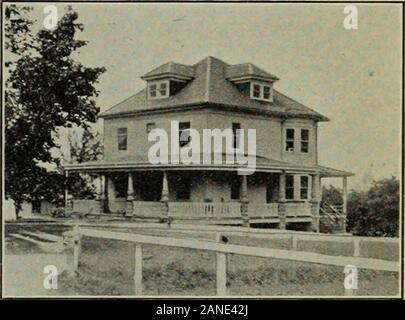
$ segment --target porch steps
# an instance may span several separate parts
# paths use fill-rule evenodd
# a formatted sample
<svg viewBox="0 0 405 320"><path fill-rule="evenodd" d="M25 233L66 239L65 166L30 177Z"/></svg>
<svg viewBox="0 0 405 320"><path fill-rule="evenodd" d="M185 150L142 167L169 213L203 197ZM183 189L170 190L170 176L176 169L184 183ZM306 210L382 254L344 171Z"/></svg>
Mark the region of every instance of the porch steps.
<svg viewBox="0 0 405 320"><path fill-rule="evenodd" d="M320 228L321 232L332 233L336 234L339 233L344 233L346 232L345 228L347 220L346 216L342 212L338 206L335 206L324 203L322 203L320 207Z"/></svg>

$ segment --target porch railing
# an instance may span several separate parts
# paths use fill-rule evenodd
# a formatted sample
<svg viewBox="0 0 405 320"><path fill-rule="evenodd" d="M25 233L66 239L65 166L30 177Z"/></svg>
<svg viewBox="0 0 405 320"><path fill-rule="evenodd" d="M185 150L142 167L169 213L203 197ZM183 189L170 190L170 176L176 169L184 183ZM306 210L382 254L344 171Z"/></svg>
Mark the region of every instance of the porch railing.
<svg viewBox="0 0 405 320"><path fill-rule="evenodd" d="M150 218L156 218L161 216L162 210L162 205L160 202L142 201L133 201L133 212L135 216L145 217Z"/></svg>
<svg viewBox="0 0 405 320"><path fill-rule="evenodd" d="M286 216L289 217L294 217L311 216L311 204L307 202L289 202L285 203Z"/></svg>
<svg viewBox="0 0 405 320"><path fill-rule="evenodd" d="M249 217L254 218L267 218L278 217L278 203L265 203L261 204L253 203L249 203L248 207L248 211Z"/></svg>
<svg viewBox="0 0 405 320"><path fill-rule="evenodd" d="M240 203L211 203L189 202L169 202L169 213L171 217L178 218L241 218L240 207Z"/></svg>

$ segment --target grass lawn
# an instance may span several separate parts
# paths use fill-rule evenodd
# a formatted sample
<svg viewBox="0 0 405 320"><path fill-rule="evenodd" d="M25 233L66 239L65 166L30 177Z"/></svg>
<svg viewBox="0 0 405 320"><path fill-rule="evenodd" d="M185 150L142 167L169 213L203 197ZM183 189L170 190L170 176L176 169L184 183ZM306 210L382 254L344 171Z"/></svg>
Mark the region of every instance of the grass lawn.
<svg viewBox="0 0 405 320"><path fill-rule="evenodd" d="M326 296L344 295L343 283L344 279L343 268L271 259L228 255L228 295L243 296L253 295L258 296L298 296L303 295ZM64 272L59 279L59 288L55 294L60 295L132 295L134 290L133 285L134 263L134 245L127 242L83 237L79 276L73 277ZM144 245L143 280L145 295L183 296L215 295L215 254L197 250ZM360 270L359 274L357 295L393 296L398 293L398 273ZM23 241L15 240L7 243L6 254L21 254L38 253L38 248ZM212 234L198 234L170 233L170 236L212 238ZM145 230L141 233L168 236L160 231ZM246 245L262 245L263 240L255 244L255 239L247 239ZM66 228L52 229L52 233L60 234ZM63 253L72 255L71 248Z"/></svg>

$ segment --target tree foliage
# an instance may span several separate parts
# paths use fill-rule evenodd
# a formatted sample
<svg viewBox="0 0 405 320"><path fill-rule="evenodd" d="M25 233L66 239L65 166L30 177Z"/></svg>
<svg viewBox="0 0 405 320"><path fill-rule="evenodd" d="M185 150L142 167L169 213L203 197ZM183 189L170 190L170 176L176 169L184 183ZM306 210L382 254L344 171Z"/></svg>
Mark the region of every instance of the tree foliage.
<svg viewBox="0 0 405 320"><path fill-rule="evenodd" d="M56 129L62 127L70 128L74 125L85 128L96 121L99 110L94 100L98 93L95 87L99 77L105 70L104 68L89 68L74 60L71 56L76 50L86 45L86 41L76 40L76 33L83 30L83 25L77 22L78 14L69 6L54 30L43 29L34 35L31 29L34 22L27 17L31 8L9 5L5 9L5 47L14 57L5 63L8 68L5 92L5 194L15 200L18 209L23 200L31 200L38 196L38 192L51 192L64 184L64 179L62 175L49 172L38 164L43 163L59 163L60 159L53 156L51 150L59 147L55 138Z"/></svg>
<svg viewBox="0 0 405 320"><path fill-rule="evenodd" d="M399 236L399 181L394 177L391 178L375 181L370 189L364 192L352 191L348 196L348 230L356 235L367 236Z"/></svg>
<svg viewBox="0 0 405 320"><path fill-rule="evenodd" d="M398 236L399 230L399 180L393 177L375 181L368 191L359 191L351 190L348 194L348 201L347 206L348 216L347 231L360 236ZM323 187L322 200L331 204L342 203L342 191L332 185L327 188Z"/></svg>
<svg viewBox="0 0 405 320"><path fill-rule="evenodd" d="M343 201L342 194L342 190L333 186L334 185L330 185L327 189L327 187L323 186L322 191L322 201L324 202L332 205L337 204L341 204Z"/></svg>

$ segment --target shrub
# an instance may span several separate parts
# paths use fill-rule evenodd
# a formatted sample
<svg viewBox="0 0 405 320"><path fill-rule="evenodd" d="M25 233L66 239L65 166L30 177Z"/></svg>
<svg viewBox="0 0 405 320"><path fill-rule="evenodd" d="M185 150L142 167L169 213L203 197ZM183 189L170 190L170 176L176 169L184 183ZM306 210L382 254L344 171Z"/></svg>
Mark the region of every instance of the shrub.
<svg viewBox="0 0 405 320"><path fill-rule="evenodd" d="M391 237L398 236L399 232L399 181L394 177L391 178L375 181L372 186L368 191L361 192L355 191L350 192L348 196L348 222L347 227L354 235L367 236L380 236Z"/></svg>

